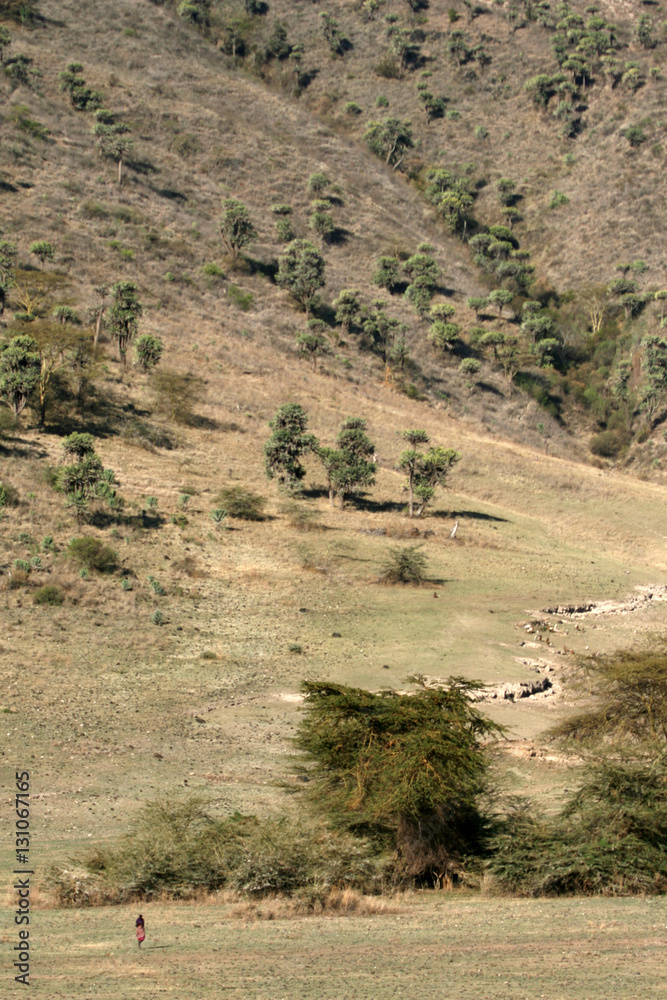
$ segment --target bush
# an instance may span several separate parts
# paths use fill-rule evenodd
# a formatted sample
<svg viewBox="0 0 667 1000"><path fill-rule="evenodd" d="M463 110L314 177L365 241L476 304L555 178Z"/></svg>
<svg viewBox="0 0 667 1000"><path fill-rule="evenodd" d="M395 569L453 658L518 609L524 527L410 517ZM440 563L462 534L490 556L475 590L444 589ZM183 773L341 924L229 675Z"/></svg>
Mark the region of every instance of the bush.
<svg viewBox="0 0 667 1000"><path fill-rule="evenodd" d="M602 457L611 458L616 458L619 454L629 443L627 433L622 430L606 430L592 437L589 443L589 448L592 454Z"/></svg>
<svg viewBox="0 0 667 1000"><path fill-rule="evenodd" d="M35 591L33 599L35 604L39 605L58 606L63 604L64 597L60 588L56 585L45 585Z"/></svg>
<svg viewBox="0 0 667 1000"><path fill-rule="evenodd" d="M0 482L0 510L6 507L14 507L18 505L18 493L15 488L5 481L6 482Z"/></svg>
<svg viewBox="0 0 667 1000"><path fill-rule="evenodd" d="M361 114L362 110L360 106L356 102L350 101L345 104L343 109L346 114L353 116L357 116Z"/></svg>
<svg viewBox="0 0 667 1000"><path fill-rule="evenodd" d="M524 807L511 810L490 845L493 855L488 867L499 888L532 897L569 894L606 895L653 894L667 892L667 865L664 849L667 832L667 775L664 758L635 762L610 762L598 757L596 763L586 765L579 787L556 818L548 821L532 816Z"/></svg>
<svg viewBox="0 0 667 1000"><path fill-rule="evenodd" d="M391 549L381 571L380 582L391 584L420 584L424 581L427 564L427 558L421 551L419 546L408 546L400 548Z"/></svg>
<svg viewBox="0 0 667 1000"><path fill-rule="evenodd" d="M70 540L68 547L68 556L88 570L95 570L101 573L115 571L118 565L118 556L116 552L102 543L99 539L88 536L84 536Z"/></svg>
<svg viewBox="0 0 667 1000"><path fill-rule="evenodd" d="M228 297L232 303L238 306L241 311L248 311L252 306L254 302L254 297L253 293L245 291L235 285L230 285L227 292Z"/></svg>
<svg viewBox="0 0 667 1000"><path fill-rule="evenodd" d="M204 275L213 278L224 278L224 271L219 265L214 262L208 262L203 265L201 269Z"/></svg>
<svg viewBox="0 0 667 1000"><path fill-rule="evenodd" d="M265 519L264 508L267 502L265 498L239 486L226 488L219 493L215 500L229 517L243 520L260 521Z"/></svg>
<svg viewBox="0 0 667 1000"><path fill-rule="evenodd" d="M552 210L569 203L569 198L562 191L554 190L551 194L548 203L548 208Z"/></svg>
<svg viewBox="0 0 667 1000"><path fill-rule="evenodd" d="M380 77L386 79L399 79L401 75L400 68L395 57L391 54L387 52L374 67L374 72Z"/></svg>
<svg viewBox="0 0 667 1000"><path fill-rule="evenodd" d="M154 404L156 412L163 414L175 422L186 425L192 423L194 418L193 409L195 403L202 395L204 383L199 376L188 374L182 374L169 369L162 369L154 372L151 376L151 386L154 396Z"/></svg>
<svg viewBox="0 0 667 1000"><path fill-rule="evenodd" d="M327 829L323 824L294 816L278 816L263 820L237 813L221 820L210 817L202 800L194 797L177 803L158 801L147 803L130 834L114 845L104 845L86 858L73 879L71 868L52 868L49 881L61 904L88 905L92 902L121 902L139 898L148 900L164 893L173 898L189 898L202 888L211 891L227 888L260 898L278 893L292 895L300 891L327 895L333 887L353 886L361 891L378 891L390 871L390 859L379 855L367 841Z"/></svg>

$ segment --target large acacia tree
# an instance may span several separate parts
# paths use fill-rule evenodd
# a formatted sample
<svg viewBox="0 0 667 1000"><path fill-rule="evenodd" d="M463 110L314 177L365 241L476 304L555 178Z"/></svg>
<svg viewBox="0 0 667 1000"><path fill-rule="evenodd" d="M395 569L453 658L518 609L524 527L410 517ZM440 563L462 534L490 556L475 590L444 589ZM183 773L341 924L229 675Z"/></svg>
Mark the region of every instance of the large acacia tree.
<svg viewBox="0 0 667 1000"><path fill-rule="evenodd" d="M428 883L459 870L464 856L480 848L486 825L480 801L486 787L487 759L484 742L502 729L477 710L471 700L471 691L480 684L454 677L441 690L421 688L411 695L388 690L377 693L326 682L304 682L304 715L295 741L307 760L308 790L315 807L328 814L336 825L375 839L380 845L395 847L404 874Z"/></svg>

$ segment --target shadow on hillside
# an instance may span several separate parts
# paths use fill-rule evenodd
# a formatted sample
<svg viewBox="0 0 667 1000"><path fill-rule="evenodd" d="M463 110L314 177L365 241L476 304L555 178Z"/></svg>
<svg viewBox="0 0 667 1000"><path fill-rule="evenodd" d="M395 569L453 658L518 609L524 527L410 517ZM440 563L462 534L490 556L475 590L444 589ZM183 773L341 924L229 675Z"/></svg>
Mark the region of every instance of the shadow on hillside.
<svg viewBox="0 0 667 1000"><path fill-rule="evenodd" d="M355 505L357 509L368 512L377 513L396 513L403 512L406 508L406 502L394 501L378 501L368 497L361 497L356 499Z"/></svg>
<svg viewBox="0 0 667 1000"><path fill-rule="evenodd" d="M166 199L175 201L181 204L185 204L188 199L186 195L179 191L168 188L156 188L151 186L149 189L159 196Z"/></svg>
<svg viewBox="0 0 667 1000"><path fill-rule="evenodd" d="M132 158L127 160L127 167L131 169L136 173L143 175L156 174L160 172L160 169L154 165L151 161L145 158Z"/></svg>
<svg viewBox="0 0 667 1000"><path fill-rule="evenodd" d="M484 513L485 512L460 510L461 511L431 511L429 516L451 520L461 520L466 519L505 523L509 523L508 519Z"/></svg>
<svg viewBox="0 0 667 1000"><path fill-rule="evenodd" d="M490 383L483 381L477 382L477 388L485 392L493 394L502 398L504 398L504 394L495 386Z"/></svg>
<svg viewBox="0 0 667 1000"><path fill-rule="evenodd" d="M47 457L48 453L35 442L18 437L6 436L0 442L0 455L23 458L40 459Z"/></svg>

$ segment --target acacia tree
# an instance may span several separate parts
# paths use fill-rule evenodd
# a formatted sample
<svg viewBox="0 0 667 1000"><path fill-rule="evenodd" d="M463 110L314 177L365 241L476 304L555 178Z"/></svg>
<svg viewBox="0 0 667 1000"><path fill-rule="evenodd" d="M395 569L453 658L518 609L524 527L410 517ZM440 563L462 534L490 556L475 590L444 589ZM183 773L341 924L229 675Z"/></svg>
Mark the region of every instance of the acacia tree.
<svg viewBox="0 0 667 1000"><path fill-rule="evenodd" d="M123 175L123 164L133 146L133 140L126 135L132 130L127 123L106 123L102 121L98 121L94 128L94 132L97 137L99 149L103 157L117 163L117 182L120 187L122 183Z"/></svg>
<svg viewBox="0 0 667 1000"><path fill-rule="evenodd" d="M223 215L221 221L221 238L228 252L235 262L238 258L240 251L254 242L257 238L257 232L249 217L248 210L242 202L234 199L224 199L223 204Z"/></svg>
<svg viewBox="0 0 667 1000"><path fill-rule="evenodd" d="M90 354L91 344L90 332L78 328L70 321L50 321L38 320L30 324L30 333L35 342L40 360L40 370L37 384L39 419L39 426L43 427L45 422L47 407L53 380L74 369L80 356Z"/></svg>
<svg viewBox="0 0 667 1000"><path fill-rule="evenodd" d="M267 441L264 448L266 476L270 479L276 478L281 486L291 493L297 491L305 475L305 470L301 462L303 455L310 451L317 451L318 441L314 435L306 433L308 418L305 410L298 404L287 404L279 408L274 419L269 425L273 432Z"/></svg>
<svg viewBox="0 0 667 1000"><path fill-rule="evenodd" d="M331 353L331 349L326 334L327 328L326 324L319 320L310 319L308 323L307 329L296 334L296 342L298 350L305 355L310 356L313 363L313 371L317 372L317 358L323 355Z"/></svg>
<svg viewBox="0 0 667 1000"><path fill-rule="evenodd" d="M414 147L411 124L408 120L403 121L394 117L386 117L383 122L371 121L364 134L364 138L370 150L378 156L384 158L386 164L391 165L395 171L402 162L408 149Z"/></svg>
<svg viewBox="0 0 667 1000"><path fill-rule="evenodd" d="M109 328L118 343L119 357L124 366L126 362L127 348L136 334L138 326L138 320L143 310L137 296L137 285L131 281L118 281L112 287L112 301L109 311Z"/></svg>
<svg viewBox="0 0 667 1000"><path fill-rule="evenodd" d="M337 436L335 449L320 447L317 452L326 474L330 502L332 507L337 496L340 500L340 507L344 507L346 496L374 483L375 479L375 466L374 455L375 447L366 434L366 423L363 419L351 417L345 420Z"/></svg>
<svg viewBox="0 0 667 1000"><path fill-rule="evenodd" d="M435 494L437 486L443 486L447 476L453 465L460 460L461 455L453 449L444 449L438 446L432 447L425 453L416 449L419 444L429 444L428 434L422 428L403 431L402 437L412 446L399 457L398 469L407 473L408 481L408 517L420 516Z"/></svg>
<svg viewBox="0 0 667 1000"><path fill-rule="evenodd" d="M411 695L388 690L376 693L325 682L304 682L304 715L295 741L307 761L308 793L320 809L324 808L336 824L347 827L351 832L371 836L380 844L395 847L404 875L437 884L444 875L460 871L463 857L480 848L485 823L479 799L486 788L487 758L484 742L504 730L481 714L472 702L471 692L479 683L452 677L440 690L421 688Z"/></svg>
<svg viewBox="0 0 667 1000"><path fill-rule="evenodd" d="M35 341L31 337L21 335L12 338L9 342L0 347L0 396L13 412L16 418L21 414L38 383L40 371L40 358Z"/></svg>
<svg viewBox="0 0 667 1000"><path fill-rule="evenodd" d="M279 265L276 281L278 285L287 289L292 295L303 307L308 316L312 308L317 292L325 283L325 263L323 258L316 248L308 241L298 238L288 245L283 255L279 259Z"/></svg>

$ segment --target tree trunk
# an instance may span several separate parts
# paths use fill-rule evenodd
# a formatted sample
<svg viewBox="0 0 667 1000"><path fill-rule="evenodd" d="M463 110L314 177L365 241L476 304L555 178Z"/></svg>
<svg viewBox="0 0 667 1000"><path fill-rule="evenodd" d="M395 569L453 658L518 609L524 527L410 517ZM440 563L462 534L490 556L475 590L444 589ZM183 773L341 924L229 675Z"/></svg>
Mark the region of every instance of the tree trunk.
<svg viewBox="0 0 667 1000"><path fill-rule="evenodd" d="M409 472L409 494L408 515L411 519L414 515L414 470L411 468Z"/></svg>
<svg viewBox="0 0 667 1000"><path fill-rule="evenodd" d="M120 186L122 183L122 159L119 159L118 164L118 185Z"/></svg>
<svg viewBox="0 0 667 1000"><path fill-rule="evenodd" d="M96 353L98 344L99 337L101 329L101 324L103 315L103 311L101 308L98 313L96 318L94 338L93 345L93 353Z"/></svg>

